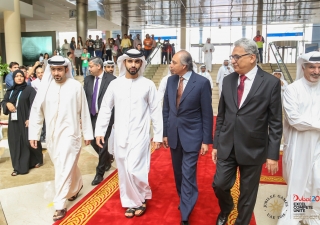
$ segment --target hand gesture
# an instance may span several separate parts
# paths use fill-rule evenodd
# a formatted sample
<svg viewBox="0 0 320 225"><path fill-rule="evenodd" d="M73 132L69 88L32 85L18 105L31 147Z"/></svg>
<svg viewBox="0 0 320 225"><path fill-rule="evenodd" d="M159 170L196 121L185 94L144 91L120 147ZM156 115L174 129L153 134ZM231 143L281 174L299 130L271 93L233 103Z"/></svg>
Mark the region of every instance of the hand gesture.
<svg viewBox="0 0 320 225"><path fill-rule="evenodd" d="M12 112L16 112L16 108L15 107L12 103L8 102L6 105L9 111Z"/></svg>
<svg viewBox="0 0 320 225"><path fill-rule="evenodd" d="M102 136L97 136L96 139L96 144L101 148L103 148L104 141L104 137Z"/></svg>
<svg viewBox="0 0 320 225"><path fill-rule="evenodd" d="M278 161L276 160L268 159L266 160L266 164L265 168L267 168L269 173L271 173L271 175L273 175L278 172Z"/></svg>
<svg viewBox="0 0 320 225"><path fill-rule="evenodd" d="M208 144L202 144L200 152L201 155L205 155L206 153L207 151L208 153Z"/></svg>
<svg viewBox="0 0 320 225"><path fill-rule="evenodd" d="M169 147L168 142L168 138L167 137L163 137L163 145L166 149L167 148Z"/></svg>
<svg viewBox="0 0 320 225"><path fill-rule="evenodd" d="M212 154L212 159L215 165L217 162L217 149L213 149Z"/></svg>

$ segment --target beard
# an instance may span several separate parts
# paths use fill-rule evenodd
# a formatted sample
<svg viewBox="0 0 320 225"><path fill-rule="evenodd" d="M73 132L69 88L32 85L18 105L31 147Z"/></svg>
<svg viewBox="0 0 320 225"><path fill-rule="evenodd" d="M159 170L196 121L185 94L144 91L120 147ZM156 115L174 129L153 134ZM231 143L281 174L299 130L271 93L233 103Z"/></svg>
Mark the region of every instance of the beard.
<svg viewBox="0 0 320 225"><path fill-rule="evenodd" d="M135 75L139 72L140 68L141 67L137 68L135 67L127 68L126 66L127 71L131 74L130 75L134 76Z"/></svg>

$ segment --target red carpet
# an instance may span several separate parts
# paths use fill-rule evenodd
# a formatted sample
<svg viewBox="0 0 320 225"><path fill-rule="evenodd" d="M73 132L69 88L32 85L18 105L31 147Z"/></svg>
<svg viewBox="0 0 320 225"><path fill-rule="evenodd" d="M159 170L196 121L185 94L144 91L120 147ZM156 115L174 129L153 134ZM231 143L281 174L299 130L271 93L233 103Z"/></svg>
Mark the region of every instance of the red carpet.
<svg viewBox="0 0 320 225"><path fill-rule="evenodd" d="M152 224L171 225L180 224L180 213L177 208L179 201L174 182L170 153L169 149L162 148L154 152L151 159L150 184L153 194L152 200L148 201L146 214L139 218L128 219L124 217L124 210L121 206L118 188L118 179L116 171L95 188L69 211L66 218L62 221L55 223L55 225L59 224L78 225L86 224L91 225L103 224L118 225L147 225ZM190 217L191 224L202 225L214 224L219 212L219 206L211 185L215 171L215 166L212 162L211 157L211 150L208 154L199 157L198 168L198 175L199 197L196 205ZM239 184L237 182L232 192L233 197L236 203L239 193L237 189ZM237 214L234 210L229 217L229 225L234 224ZM253 217L250 225L256 225Z"/></svg>
<svg viewBox="0 0 320 225"><path fill-rule="evenodd" d="M269 174L267 168L265 168L265 163L263 166L260 179L260 183L275 184L279 184L286 185L286 183L282 176L282 152L281 152L278 163L279 167L279 169L277 173L273 175Z"/></svg>

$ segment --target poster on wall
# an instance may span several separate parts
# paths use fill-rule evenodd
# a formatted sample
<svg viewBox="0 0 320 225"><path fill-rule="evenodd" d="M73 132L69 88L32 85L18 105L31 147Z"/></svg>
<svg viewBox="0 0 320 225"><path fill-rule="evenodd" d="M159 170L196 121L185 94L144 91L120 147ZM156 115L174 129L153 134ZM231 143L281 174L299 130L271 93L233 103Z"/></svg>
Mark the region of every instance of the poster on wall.
<svg viewBox="0 0 320 225"><path fill-rule="evenodd" d="M51 56L53 51L52 48L52 37L50 36L42 36L37 37L23 37L21 38L22 46L22 55L23 65L28 65L26 66L32 65L37 61L39 60L39 57L42 52L43 56L46 52L47 53Z"/></svg>
<svg viewBox="0 0 320 225"><path fill-rule="evenodd" d="M313 51L318 51L318 47L319 49L318 44L319 43L313 43L309 44L305 44L305 53L307 53Z"/></svg>

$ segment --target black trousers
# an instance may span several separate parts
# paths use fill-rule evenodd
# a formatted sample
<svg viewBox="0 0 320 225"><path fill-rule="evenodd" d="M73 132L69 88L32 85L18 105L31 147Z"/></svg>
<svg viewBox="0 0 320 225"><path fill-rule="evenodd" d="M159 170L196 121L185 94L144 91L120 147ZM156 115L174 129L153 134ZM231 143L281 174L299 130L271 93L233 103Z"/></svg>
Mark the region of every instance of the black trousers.
<svg viewBox="0 0 320 225"><path fill-rule="evenodd" d="M112 53L111 48L110 50L106 50L106 60L111 60L112 62Z"/></svg>
<svg viewBox="0 0 320 225"><path fill-rule="evenodd" d="M104 143L103 148L100 148L96 143L96 138L93 138L95 139L91 141L91 145L97 153L99 155L99 159L98 164L96 168L96 175L98 175L98 174L102 176L104 175L107 163L111 162L110 161L110 157L111 157L108 151L108 139L110 136L112 128L112 126L108 126L108 128L104 138ZM95 126L98 114L94 116L91 115L91 119L93 130L94 131L95 130Z"/></svg>
<svg viewBox="0 0 320 225"><path fill-rule="evenodd" d="M222 160L218 158L216 166L216 173L214 177L214 180L212 185L216 196L218 199L220 208L222 213L228 214L232 211L233 207L233 200L230 191L234 184L236 179L237 168L239 168L240 174L240 195L237 208L238 212L238 216L236 220L235 225L240 225L249 224L251 219L254 208L256 201L262 167L262 165L239 165L237 162L234 150L234 148L226 160Z"/></svg>
<svg viewBox="0 0 320 225"><path fill-rule="evenodd" d="M81 57L75 57L76 70L76 74L79 75L83 75L82 68L82 62Z"/></svg>

